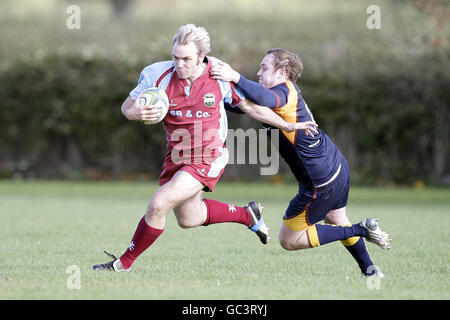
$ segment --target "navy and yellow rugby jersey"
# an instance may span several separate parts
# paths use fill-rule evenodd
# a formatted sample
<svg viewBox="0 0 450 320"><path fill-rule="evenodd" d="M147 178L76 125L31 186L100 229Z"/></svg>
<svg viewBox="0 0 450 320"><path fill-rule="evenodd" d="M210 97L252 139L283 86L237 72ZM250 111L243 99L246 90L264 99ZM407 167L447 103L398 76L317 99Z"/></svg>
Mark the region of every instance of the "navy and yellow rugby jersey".
<svg viewBox="0 0 450 320"><path fill-rule="evenodd" d="M325 185L336 177L339 172L343 156L337 147L323 130L318 129L319 133L312 137L306 135L303 130L298 130L290 133L282 130L279 136L279 153L287 163L296 178L299 182L307 187L319 187ZM270 89L266 89L262 86L254 82L247 79L241 75L240 81L237 83L237 87L242 90L245 96L257 104L269 107L282 118L287 122L293 123L298 122L313 121L314 117L309 109L302 96L299 87L291 81L284 82ZM264 124L265 128L274 129L274 127Z"/></svg>

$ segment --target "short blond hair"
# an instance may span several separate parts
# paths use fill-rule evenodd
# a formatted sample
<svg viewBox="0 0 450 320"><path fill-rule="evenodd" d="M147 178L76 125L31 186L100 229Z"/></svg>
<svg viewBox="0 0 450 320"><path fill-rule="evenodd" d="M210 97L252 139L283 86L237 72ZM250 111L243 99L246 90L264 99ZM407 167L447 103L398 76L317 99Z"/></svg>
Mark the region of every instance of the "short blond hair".
<svg viewBox="0 0 450 320"><path fill-rule="evenodd" d="M181 26L178 30L178 32L174 35L173 40L173 45L177 44L176 43L184 45L188 44L192 42L196 45L199 54L207 55L211 50L210 37L208 33L204 27L196 26L193 24L188 24Z"/></svg>
<svg viewBox="0 0 450 320"><path fill-rule="evenodd" d="M285 49L278 48L274 48L267 51L266 54L272 54L274 57L274 71L284 68L286 70L288 79L294 82L296 82L298 78L302 75L303 71L303 64L299 56Z"/></svg>

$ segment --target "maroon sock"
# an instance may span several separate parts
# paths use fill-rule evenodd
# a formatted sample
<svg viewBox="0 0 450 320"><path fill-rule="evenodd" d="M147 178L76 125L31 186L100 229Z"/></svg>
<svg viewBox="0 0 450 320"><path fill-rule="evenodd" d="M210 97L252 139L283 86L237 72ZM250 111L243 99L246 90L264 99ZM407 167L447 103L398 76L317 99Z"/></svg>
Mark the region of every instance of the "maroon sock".
<svg viewBox="0 0 450 320"><path fill-rule="evenodd" d="M145 221L145 216L140 221L135 232L131 242L126 251L120 258L123 268L128 269L133 264L134 260L152 244L161 234L164 230L154 228L149 226Z"/></svg>
<svg viewBox="0 0 450 320"><path fill-rule="evenodd" d="M223 203L215 200L209 199L203 199L203 201L206 205L207 209L207 217L204 226L217 223L231 222L240 223L249 226L251 223L251 216L244 207L241 207L230 204Z"/></svg>

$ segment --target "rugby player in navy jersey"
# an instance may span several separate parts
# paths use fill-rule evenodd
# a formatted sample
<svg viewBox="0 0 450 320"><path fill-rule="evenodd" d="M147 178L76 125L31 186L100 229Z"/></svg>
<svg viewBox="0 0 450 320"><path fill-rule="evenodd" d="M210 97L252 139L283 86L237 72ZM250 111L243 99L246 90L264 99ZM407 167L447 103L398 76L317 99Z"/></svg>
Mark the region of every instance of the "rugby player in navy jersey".
<svg viewBox="0 0 450 320"><path fill-rule="evenodd" d="M367 251L363 237L384 249L390 249L390 240L388 234L380 229L376 219L368 218L357 224L351 224L346 214L346 208L350 185L350 173L346 159L334 143L323 130L317 129L318 134L308 134L303 129L290 132L282 130L279 136L279 152L289 166L299 185L299 191L291 201L284 215L279 236L281 246L288 251L315 247L340 240L357 262L363 274L384 277L383 273L373 263ZM259 84L249 80L221 61L213 65L210 72L212 78L232 82L242 91L246 98L255 103L239 104L239 109L256 119L265 122L261 110L269 108L289 123L314 121L314 117L303 98L296 82L303 72L303 64L298 56L284 49L276 48L268 51L262 61L258 72ZM272 126L264 124L268 131L277 129ZM317 224L324 219L326 224Z"/></svg>

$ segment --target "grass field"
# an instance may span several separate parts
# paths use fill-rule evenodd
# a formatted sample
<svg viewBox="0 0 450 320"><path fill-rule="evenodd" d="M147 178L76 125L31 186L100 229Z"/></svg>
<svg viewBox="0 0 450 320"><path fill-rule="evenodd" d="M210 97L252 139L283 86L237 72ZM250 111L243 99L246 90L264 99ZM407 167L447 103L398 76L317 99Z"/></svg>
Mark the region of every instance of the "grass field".
<svg viewBox="0 0 450 320"><path fill-rule="evenodd" d="M216 299L449 299L449 226L450 189L377 189L353 188L350 196L349 217L354 223L365 217L375 216L380 218L382 227L391 233L394 247L388 253L369 243L368 247L374 262L387 274L376 289L360 276L358 267L339 242L308 250L289 252L280 248L277 237L283 212L290 198L297 191L294 185L220 183L211 197L240 204L252 199L260 200L265 208L265 219L271 228L272 241L266 246L261 245L257 237L241 225L225 224L184 230L179 228L173 215L169 215L165 231L153 247L138 259L130 273L92 272L92 264L109 261L103 250L120 255L128 244L151 195L157 186L150 182L125 183L113 182L17 182L1 181L0 186L0 299ZM65 271L74 264L81 269L80 289L69 290L67 282L73 276Z"/></svg>

